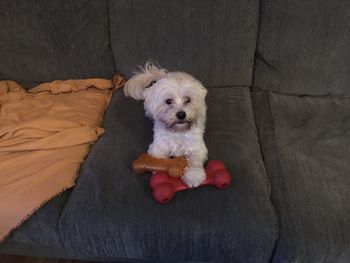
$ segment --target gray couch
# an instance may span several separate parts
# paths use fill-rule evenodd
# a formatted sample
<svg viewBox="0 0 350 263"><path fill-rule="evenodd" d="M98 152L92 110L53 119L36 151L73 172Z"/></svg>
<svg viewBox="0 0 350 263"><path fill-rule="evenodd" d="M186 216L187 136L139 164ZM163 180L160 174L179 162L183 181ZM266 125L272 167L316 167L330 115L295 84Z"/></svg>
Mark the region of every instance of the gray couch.
<svg viewBox="0 0 350 263"><path fill-rule="evenodd" d="M0 245L0 253L113 261L137 261L294 262L350 262L350 9L350 2L346 0L234 0L228 1L200 0L109 0L90 1L2 0L0 4L0 79L14 79L29 88L39 83L56 79L99 77L110 77L117 71L127 76L149 58L157 59L167 69L187 71L201 80L208 89L208 118L205 139L209 149L209 158L223 160L232 174L234 184L224 191L209 187L179 193L168 205L160 205L152 199L147 176L136 176L130 169L131 162L139 154L145 151L152 138L151 122L145 118L142 103L124 97L121 91L115 93L104 119L105 134L92 148L81 170L77 185L51 201L40 209Z"/></svg>

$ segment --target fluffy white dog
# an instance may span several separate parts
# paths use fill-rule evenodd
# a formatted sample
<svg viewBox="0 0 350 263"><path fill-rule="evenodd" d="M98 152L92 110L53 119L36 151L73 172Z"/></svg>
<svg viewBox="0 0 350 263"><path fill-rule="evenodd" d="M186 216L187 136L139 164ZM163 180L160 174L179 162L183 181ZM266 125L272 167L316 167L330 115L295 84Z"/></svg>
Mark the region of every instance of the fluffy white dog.
<svg viewBox="0 0 350 263"><path fill-rule="evenodd" d="M207 158L207 149L203 139L206 117L206 109L205 98L207 91L199 81L189 74L182 72L169 72L151 63L147 63L142 69L126 82L124 89L124 94L137 100L144 100L144 107L147 115L154 123L154 138L152 144L151 143L147 152L153 156L165 158L183 156L187 158L189 164L182 178L183 182L190 187L197 187L204 181L206 177L203 165Z"/></svg>

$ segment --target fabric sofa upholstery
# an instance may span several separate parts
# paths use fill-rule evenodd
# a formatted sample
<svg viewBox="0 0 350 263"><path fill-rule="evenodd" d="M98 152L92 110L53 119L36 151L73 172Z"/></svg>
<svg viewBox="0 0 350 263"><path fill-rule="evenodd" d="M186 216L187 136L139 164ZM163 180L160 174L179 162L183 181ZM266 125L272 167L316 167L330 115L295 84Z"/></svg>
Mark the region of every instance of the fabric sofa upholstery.
<svg viewBox="0 0 350 263"><path fill-rule="evenodd" d="M0 2L0 22L1 28L0 47L0 79L10 79L18 81L27 87L31 87L38 83L60 79L98 77L106 77L110 78L114 71L114 65L112 53L109 43L107 1L103 0L97 1L80 0L76 1L50 1L40 0L18 1L5 0Z"/></svg>
<svg viewBox="0 0 350 263"><path fill-rule="evenodd" d="M261 14L258 40L256 54L255 76L254 87L287 94L304 95L343 96L349 96L350 68L349 69L350 55L349 49L350 41L350 21L349 17L350 7L350 2L346 0L337 0L333 1L315 0L308 1L300 0L285 0L281 1L269 0L262 0L261 5Z"/></svg>
<svg viewBox="0 0 350 263"><path fill-rule="evenodd" d="M272 262L346 262L350 260L349 239L350 223L348 219L350 215L350 208L346 201L350 196L348 175L350 171L349 160L350 139L349 132L349 69L350 58L348 48L350 41L349 19L350 5L348 1L324 1L320 0L304 1L261 1L261 15L255 62L253 88L257 92L253 94L253 99L260 145L272 188L271 197L279 218L280 231Z"/></svg>
<svg viewBox="0 0 350 263"><path fill-rule="evenodd" d="M57 223L63 208L72 190L67 190L46 204L35 213L31 216L17 229L3 242L10 244L19 244L23 243L29 246L47 248L59 248L63 249L63 244L59 232Z"/></svg>
<svg viewBox="0 0 350 263"><path fill-rule="evenodd" d="M82 168L78 182L65 207L60 218L59 225L65 247L70 248L77 254L105 257L123 257L165 261L173 259L180 261L254 262L258 260L267 261L271 256L277 235L276 218L269 200L269 185L260 154L249 92L246 87L209 89L208 104L212 106L208 110L208 122L205 140L209 149L210 157L224 160L233 177L233 184L227 190L219 190L212 187L208 187L180 193L167 205L160 205L152 199L147 175L136 175L131 171L130 164L138 154L145 152L152 138L151 123L145 118L142 104L126 98L120 91L116 93L105 119L106 134L96 143Z"/></svg>
<svg viewBox="0 0 350 263"><path fill-rule="evenodd" d="M256 112L257 124L261 141L261 146L272 189L271 194L273 203L276 208L280 224L279 240L276 247L273 262L346 262L350 260L350 206L348 201L350 194L350 164L349 160L350 152L350 100L346 98L331 98L301 97L274 94L265 92L258 92L253 96Z"/></svg>
<svg viewBox="0 0 350 263"><path fill-rule="evenodd" d="M80 172L76 187L48 202L19 227L0 247L0 253L12 253L28 255L76 258L107 261L164 261L275 262L350 262L349 151L350 147L349 68L350 2L345 0L326 1L322 0L234 0L230 1L196 0L155 1L139 0L86 0L49 2L41 0L5 0L0 2L0 79L12 79L30 87L38 83L58 79L96 77L110 78L117 71L129 77L136 68L150 58L157 60L167 69L187 71L202 81L208 89L208 118L205 138L211 159L222 159L230 170L233 179L232 186L225 190L208 187L180 193L167 205L158 205L152 198L148 183L149 175L137 176L130 170L130 163L141 153L145 151L152 138L152 124L144 115L142 103L125 98L120 91L115 93L103 123L107 131L93 147Z"/></svg>
<svg viewBox="0 0 350 263"><path fill-rule="evenodd" d="M192 74L202 81L206 87L236 86L250 86L251 82L258 25L259 9L258 10L259 1L251 0L217 1L213 0L205 1L185 1L179 0L149 1L111 0L109 4L111 44L115 59L117 70L129 77L134 70L136 65L141 65L150 58L161 62L161 65L170 70L181 70Z"/></svg>

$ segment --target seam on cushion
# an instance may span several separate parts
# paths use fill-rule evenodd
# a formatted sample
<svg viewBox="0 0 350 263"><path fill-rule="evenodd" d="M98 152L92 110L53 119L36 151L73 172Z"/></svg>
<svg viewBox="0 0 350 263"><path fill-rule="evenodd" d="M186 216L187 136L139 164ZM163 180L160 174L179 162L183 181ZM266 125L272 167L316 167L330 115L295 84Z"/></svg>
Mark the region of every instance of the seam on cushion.
<svg viewBox="0 0 350 263"><path fill-rule="evenodd" d="M249 88L251 87L248 85L225 85L221 86L204 86L208 89L212 89L221 88L240 88L244 87Z"/></svg>
<svg viewBox="0 0 350 263"><path fill-rule="evenodd" d="M328 99L350 99L350 95L340 96L342 95L336 96L328 94L320 95L301 94L286 93L284 92L273 91L259 88L260 87L252 87L253 92L254 91L261 92L267 92L270 94L274 94L283 96L287 96L303 98L309 97L309 98Z"/></svg>
<svg viewBox="0 0 350 263"><path fill-rule="evenodd" d="M249 93L250 101L250 107L252 114L253 120L255 127L255 132L257 143L258 150L259 150L262 162L263 170L264 168L264 173L263 177L265 178L265 182L268 192L268 197L270 206L273 213L273 215L275 223L274 234L274 239L275 237L274 243L270 257L269 262L271 262L273 257L275 253L275 251L280 235L280 228L279 219L276 211L275 206L272 200L271 189L271 185L268 174L266 165L263 150L262 152L260 137L258 132L258 128L256 119L254 103L252 101L252 96L250 91Z"/></svg>
<svg viewBox="0 0 350 263"><path fill-rule="evenodd" d="M275 122L273 116L272 109L271 111L270 95L271 94L267 93L267 100L268 112L269 116L271 119L272 128L273 132L273 151L274 151L276 156L278 156L276 144L276 133ZM279 220L278 231L278 238L276 241L274 249L270 259L270 262L273 262L276 255L277 248L281 237L281 223ZM272 195L272 190L270 194L271 201L274 205L276 208L276 204L274 204L273 198ZM267 172L268 170L265 159L264 158L265 167ZM276 211L275 209L276 215L278 218L277 211L277 210L275 207ZM277 160L278 164L278 168L280 166L279 164L279 160ZM278 219L281 220L281 218Z"/></svg>
<svg viewBox="0 0 350 263"><path fill-rule="evenodd" d="M256 55L258 52L260 41L260 37L262 14L262 0L258 0L258 16L257 25L256 42L255 49L253 55L253 65L251 79L251 87L254 87L255 85L255 80L256 62Z"/></svg>
<svg viewBox="0 0 350 263"><path fill-rule="evenodd" d="M252 60L251 66L251 70L250 81L249 86L253 86L255 80L254 80L256 64L256 52L257 52L260 40L259 34L260 36L261 20L261 0L256 0L257 4L256 12L255 17L256 17L255 26L256 30L255 39L255 45L254 49L251 53L250 56L253 61Z"/></svg>
<svg viewBox="0 0 350 263"><path fill-rule="evenodd" d="M250 94L252 105L252 110L255 126L256 135L258 143L258 146L262 160L263 165L265 174L264 176L266 181L266 183L268 190L270 205L274 214L276 230L275 237L274 245L270 256L269 262L273 262L272 261L274 257L278 242L279 242L281 229L280 231L280 224L278 215L276 209L276 207L272 198L272 190L269 173L266 162L264 153L262 147L261 139L262 139L259 132L259 127L257 123L256 112L256 103L252 101L252 92L250 92ZM270 114L270 103L268 99L268 108ZM274 125L273 128L274 130Z"/></svg>
<svg viewBox="0 0 350 263"><path fill-rule="evenodd" d="M111 39L110 20L110 1L108 0L106 0L107 14L107 22L108 36L108 40L109 48L112 54L113 62L114 75L117 72L116 65L115 53L113 51Z"/></svg>
<svg viewBox="0 0 350 263"><path fill-rule="evenodd" d="M269 116L271 119L273 134L273 151L276 159L277 169L276 169L278 173L277 178L279 179L278 183L278 187L282 188L283 192L281 192L281 198L283 201L283 206L288 208L285 210L290 211L288 204L286 196L287 191L286 190L286 185L284 181L284 177L281 175L283 174L280 163L280 157L281 155L278 149L277 145L277 141L278 139L276 130L274 114L273 115L273 110L271 108L271 101L272 95L275 93L267 91L263 91L267 94L268 112ZM276 246L273 254L271 258L271 262L276 262L276 260L280 261L282 259L275 259L278 245L281 239L282 223L281 225L282 216L283 215L281 215L279 219L280 219L279 232L279 237L276 243ZM288 238L284 240L284 241L286 245L286 251L289 251L289 240ZM289 261L290 262L294 262L295 260L294 255L290 255L290 258L284 259ZM287 225L289 221L288 214L289 213L285 213L285 222ZM288 257L288 252L284 255ZM273 200L272 194L271 196L272 200ZM280 214L282 214L282 213L280 210ZM273 171L270 173L273 174ZM285 235L287 234L286 232Z"/></svg>

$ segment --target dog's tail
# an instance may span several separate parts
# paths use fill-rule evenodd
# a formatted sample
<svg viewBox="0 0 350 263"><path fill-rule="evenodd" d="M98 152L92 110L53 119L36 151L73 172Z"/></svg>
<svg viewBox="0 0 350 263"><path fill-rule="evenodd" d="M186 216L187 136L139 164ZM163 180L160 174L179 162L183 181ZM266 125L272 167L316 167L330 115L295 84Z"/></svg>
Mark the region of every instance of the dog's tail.
<svg viewBox="0 0 350 263"><path fill-rule="evenodd" d="M134 74L126 83L124 87L124 93L127 97L131 97L137 100L142 100L145 98L144 97L143 93L146 88L150 86L152 82L156 81L163 77L167 72L167 70L165 69L160 68L159 65L151 61L148 61L143 67L139 67L140 71L135 73Z"/></svg>

